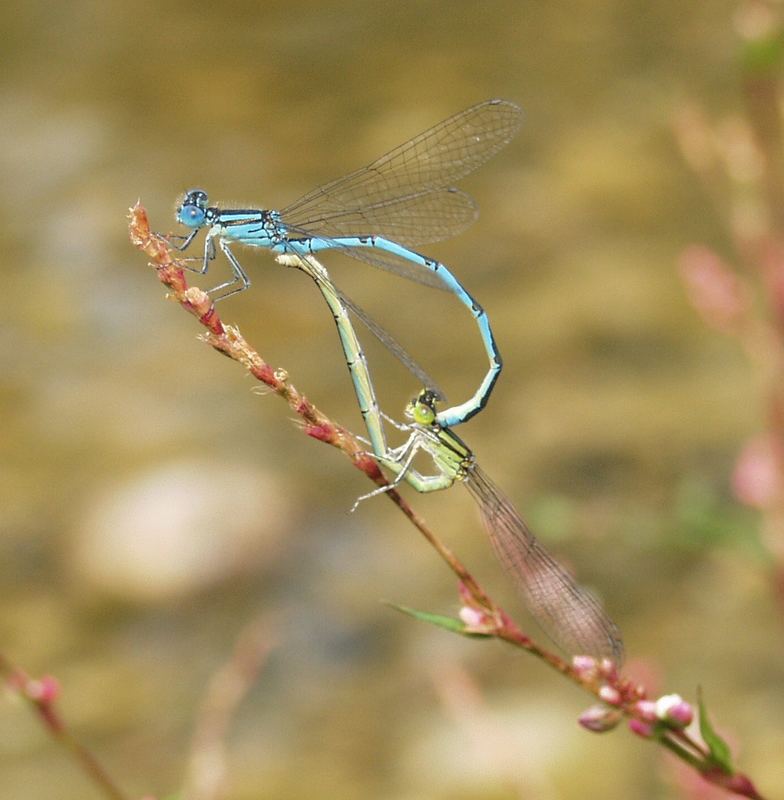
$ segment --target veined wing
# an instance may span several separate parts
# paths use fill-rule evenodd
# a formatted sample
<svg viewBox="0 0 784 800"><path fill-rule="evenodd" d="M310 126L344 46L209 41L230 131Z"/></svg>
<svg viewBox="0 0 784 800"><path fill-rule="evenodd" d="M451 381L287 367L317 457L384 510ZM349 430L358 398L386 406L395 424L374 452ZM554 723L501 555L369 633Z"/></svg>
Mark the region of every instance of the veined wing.
<svg viewBox="0 0 784 800"><path fill-rule="evenodd" d="M544 548L529 529L509 500L505 498L484 472L475 465L469 471L464 484L477 501L488 533L497 556L518 587L530 612L552 640L570 655L588 655L611 658L619 665L623 658L623 643L619 629L606 613L596 598L586 589L578 585L569 573Z"/></svg>
<svg viewBox="0 0 784 800"><path fill-rule="evenodd" d="M410 220L418 219L415 239L401 239L405 243L433 241L450 236L464 229L474 219L475 211L467 195L458 193L452 197L442 191L480 166L499 151L513 138L521 124L522 111L516 104L503 100L489 100L471 107L449 118L397 147L366 166L314 189L281 211L281 219L287 224L333 237L348 234L348 222L362 224L364 228L349 230L353 235L382 234L388 223L393 230L404 208ZM439 196L427 202L422 197L433 192ZM337 230L330 227L331 219L336 219Z"/></svg>
<svg viewBox="0 0 784 800"><path fill-rule="evenodd" d="M412 245L443 240L456 235L469 227L478 218L478 209L472 197L456 188L423 190L418 193L379 201L368 205L347 208L333 207L322 207L311 209L306 220L300 220L298 214L288 218L288 211L281 212L283 224L290 230L294 229L308 235L333 237L375 235L384 237L404 245Z"/></svg>

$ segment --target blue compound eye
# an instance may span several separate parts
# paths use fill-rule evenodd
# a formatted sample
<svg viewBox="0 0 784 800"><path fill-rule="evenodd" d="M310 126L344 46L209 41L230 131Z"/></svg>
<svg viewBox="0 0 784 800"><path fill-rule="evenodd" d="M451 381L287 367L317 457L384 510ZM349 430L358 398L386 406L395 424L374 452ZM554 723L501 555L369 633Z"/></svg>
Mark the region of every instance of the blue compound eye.
<svg viewBox="0 0 784 800"><path fill-rule="evenodd" d="M201 189L190 189L186 193L177 211L177 221L182 224L192 228L197 228L204 224L207 214L207 208L208 198L206 192Z"/></svg>
<svg viewBox="0 0 784 800"><path fill-rule="evenodd" d="M205 209L198 206L192 203L186 203L181 206L177 214L177 221L188 227L197 228L201 226L204 222L206 217Z"/></svg>

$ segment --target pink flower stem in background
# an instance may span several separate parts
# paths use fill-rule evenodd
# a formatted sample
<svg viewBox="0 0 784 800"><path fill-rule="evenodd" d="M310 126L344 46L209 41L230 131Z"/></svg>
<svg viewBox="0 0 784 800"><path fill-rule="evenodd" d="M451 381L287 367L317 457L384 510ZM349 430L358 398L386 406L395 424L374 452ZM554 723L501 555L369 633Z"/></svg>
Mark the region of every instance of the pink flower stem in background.
<svg viewBox="0 0 784 800"><path fill-rule="evenodd" d="M71 733L56 708L55 703L59 695L59 687L57 681L49 676L38 679L31 678L24 671L10 663L6 657L0 654L0 674L6 686L30 705L53 738L68 751L91 780L108 800L129 800L128 796L120 790L96 759Z"/></svg>
<svg viewBox="0 0 784 800"><path fill-rule="evenodd" d="M255 684L275 643L269 620L262 618L253 621L245 626L238 636L231 656L213 675L207 687L193 736L185 784L181 794L183 800L215 800L226 796L229 779L225 742L230 722L247 694Z"/></svg>
<svg viewBox="0 0 784 800"><path fill-rule="evenodd" d="M761 541L773 558L774 572L772 584L779 603L784 607L784 135L780 113L784 96L781 80L784 63L784 18L779 4L749 0L740 3L735 19L740 39L741 87L746 116L713 124L696 104L692 104L676 119L675 132L683 157L696 173L723 218L733 250L732 264L707 245L697 244L685 248L680 258L680 270L690 301L708 326L737 338L763 382L761 407L765 409L766 428L750 438L741 450L732 477L732 488L739 501L760 511L762 518Z"/></svg>
<svg viewBox="0 0 784 800"><path fill-rule="evenodd" d="M598 732L612 729L624 717L629 719L630 728L639 735L658 742L696 770L709 781L741 796L762 800L749 779L725 766L718 770L708 748L684 730L692 715L691 707L676 695L665 696L655 702L647 700L645 688L622 677L611 660L579 656L569 662L534 642L487 593L457 557L435 534L395 489L384 492L435 550L459 580L459 594L463 606L459 620L450 620L464 627L451 629L467 635L500 639L537 657L596 697L602 703L585 711L579 722L586 728ZM207 330L202 338L215 349L243 365L248 372L284 399L301 420L301 426L306 434L341 450L359 470L378 486L389 485L376 461L353 434L326 416L292 385L285 370L272 368L244 339L236 328L223 323L208 295L200 289L188 286L183 271L165 238L151 232L145 209L138 203L130 211L129 233L132 243L147 255L160 280L170 291L169 297L195 316Z"/></svg>

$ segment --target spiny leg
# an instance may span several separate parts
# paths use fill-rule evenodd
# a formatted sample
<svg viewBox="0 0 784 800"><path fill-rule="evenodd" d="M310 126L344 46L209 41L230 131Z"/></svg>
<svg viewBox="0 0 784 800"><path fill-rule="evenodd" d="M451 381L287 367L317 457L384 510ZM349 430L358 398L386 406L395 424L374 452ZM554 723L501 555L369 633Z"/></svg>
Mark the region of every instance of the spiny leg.
<svg viewBox="0 0 784 800"><path fill-rule="evenodd" d="M421 446L415 432L406 443L397 451L391 451L395 454L390 453L390 457L382 457L372 453L367 454L397 473L391 482L359 497L352 506L351 512L355 511L361 502L397 488L401 481L406 479L415 457Z"/></svg>
<svg viewBox="0 0 784 800"><path fill-rule="evenodd" d="M232 279L210 289L206 291L213 299L216 302L246 290L251 284L249 277L240 263L229 247L229 245L225 239L219 238L219 245L222 251L231 265L234 276ZM208 264L205 245L205 271ZM226 289L231 291L221 292ZM209 242L213 241L210 237Z"/></svg>
<svg viewBox="0 0 784 800"><path fill-rule="evenodd" d="M198 257L188 257L176 259L177 261L184 269L197 274L206 274L210 264L215 258L216 254L214 242L214 237L208 234L205 239L204 252L202 256ZM189 262L196 262L200 263L200 267L189 266ZM183 250L186 248L182 247L177 249Z"/></svg>

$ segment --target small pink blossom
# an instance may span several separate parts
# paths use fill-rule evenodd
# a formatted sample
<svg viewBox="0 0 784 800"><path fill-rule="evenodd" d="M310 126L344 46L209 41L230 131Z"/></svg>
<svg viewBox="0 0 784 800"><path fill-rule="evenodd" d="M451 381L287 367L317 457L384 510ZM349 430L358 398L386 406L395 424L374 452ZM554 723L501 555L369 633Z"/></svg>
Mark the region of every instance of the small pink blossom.
<svg viewBox="0 0 784 800"><path fill-rule="evenodd" d="M468 628L473 628L482 625L486 617L482 612L475 608L464 606L460 609L458 616Z"/></svg>
<svg viewBox="0 0 784 800"><path fill-rule="evenodd" d="M599 698L610 705L618 705L621 701L621 693L615 688L608 685L602 685L599 690Z"/></svg>
<svg viewBox="0 0 784 800"><path fill-rule="evenodd" d="M674 724L679 727L684 727L692 722L693 716L693 711L690 705L686 702L677 694L663 695L655 701L656 716L660 719Z"/></svg>
<svg viewBox="0 0 784 800"><path fill-rule="evenodd" d="M25 687L25 693L30 699L43 704L47 704L51 703L57 699L60 693L60 685L56 678L49 676L45 676L40 679L28 681Z"/></svg>
<svg viewBox="0 0 784 800"><path fill-rule="evenodd" d="M458 613L458 616L464 624L467 632L480 633L492 633L498 629L498 622L492 615L482 609L475 606L462 606Z"/></svg>
<svg viewBox="0 0 784 800"><path fill-rule="evenodd" d="M668 719L679 727L686 727L692 723L694 716L694 712L692 706L683 700L681 703L674 706L669 710Z"/></svg>

